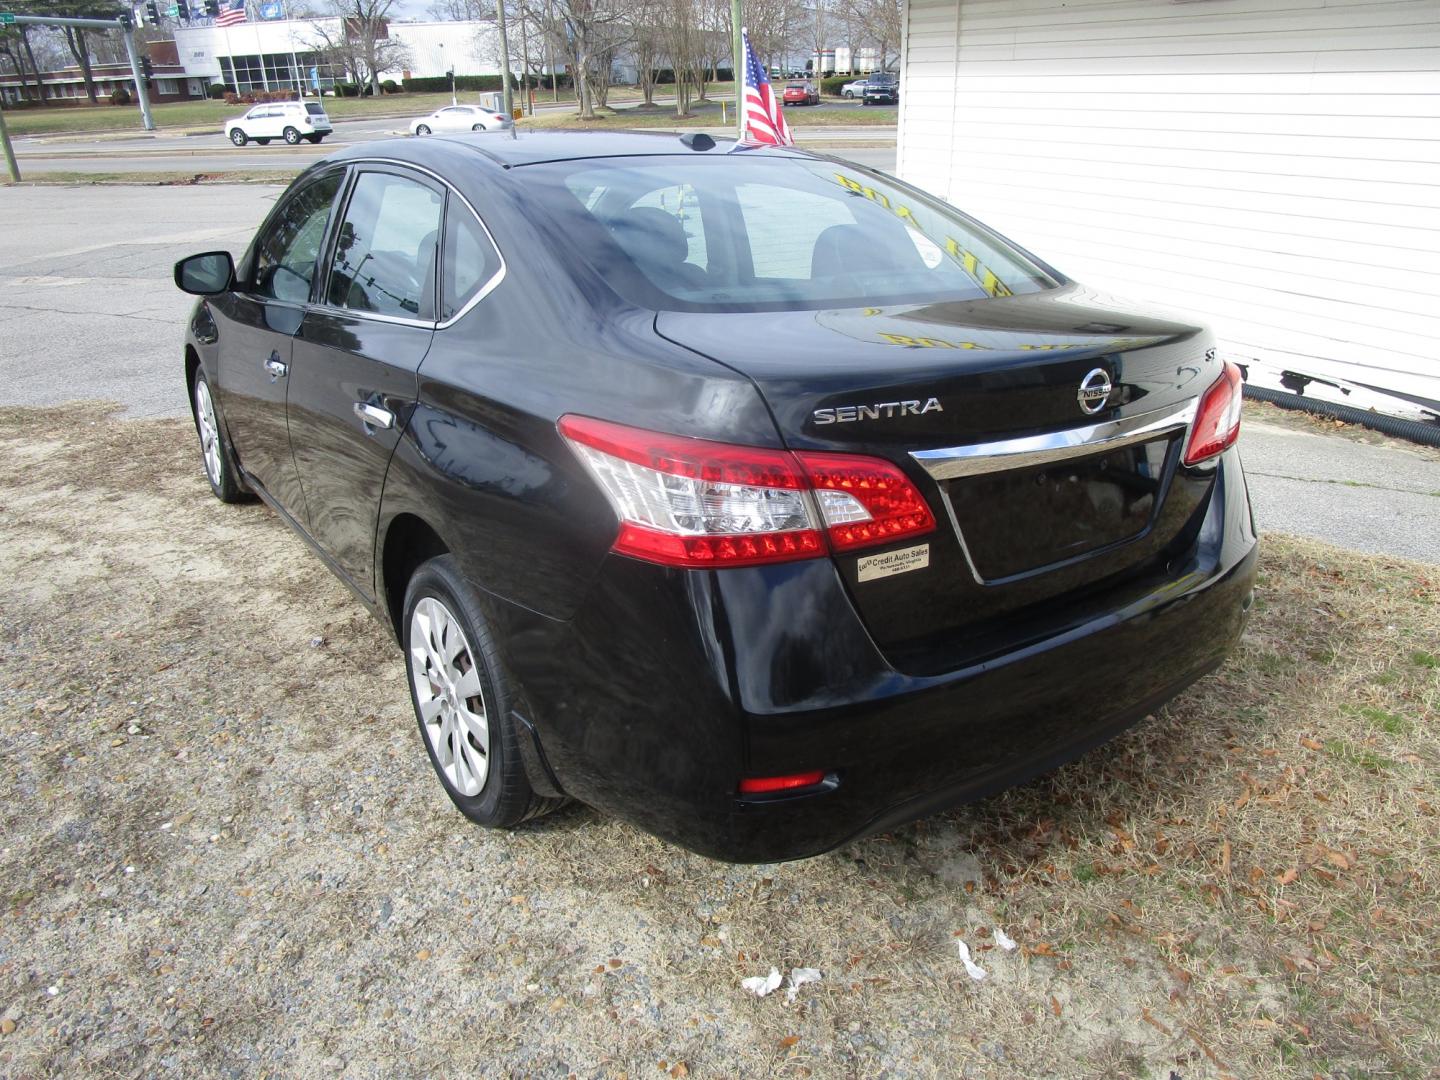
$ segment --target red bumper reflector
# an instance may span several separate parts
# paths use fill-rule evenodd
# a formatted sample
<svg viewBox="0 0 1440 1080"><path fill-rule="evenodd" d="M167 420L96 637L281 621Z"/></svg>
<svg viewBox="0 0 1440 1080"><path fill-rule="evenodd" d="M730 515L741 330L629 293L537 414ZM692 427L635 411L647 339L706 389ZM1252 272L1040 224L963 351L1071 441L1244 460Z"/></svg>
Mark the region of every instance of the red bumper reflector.
<svg viewBox="0 0 1440 1080"><path fill-rule="evenodd" d="M743 794L754 794L774 792L813 786L824 781L825 774L823 770L815 771L782 776L745 778L739 782L739 792Z"/></svg>

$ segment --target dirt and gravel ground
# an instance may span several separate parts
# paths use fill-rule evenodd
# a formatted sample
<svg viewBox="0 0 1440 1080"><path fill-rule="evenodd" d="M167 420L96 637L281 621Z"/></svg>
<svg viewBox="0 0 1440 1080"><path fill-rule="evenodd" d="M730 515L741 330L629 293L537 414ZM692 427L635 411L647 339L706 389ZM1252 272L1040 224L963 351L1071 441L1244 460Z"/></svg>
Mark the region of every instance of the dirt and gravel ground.
<svg viewBox="0 0 1440 1080"><path fill-rule="evenodd" d="M0 411L0 745L5 763L0 799L0 1074L8 1076L961 1076L990 1077L1433 1076L1440 1067L1440 818L1437 810L1440 584L1435 568L1269 537L1252 629L1231 663L1126 737L1027 787L800 864L737 868L694 857L577 806L510 835L472 829L443 800L413 729L397 650L302 544L260 505L225 507L209 497L185 421L117 421L92 405ZM757 1000L739 984L772 968L817 967L821 981ZM955 942L966 941L988 978L967 976ZM1021 944L1013 953L995 947L997 926Z"/></svg>

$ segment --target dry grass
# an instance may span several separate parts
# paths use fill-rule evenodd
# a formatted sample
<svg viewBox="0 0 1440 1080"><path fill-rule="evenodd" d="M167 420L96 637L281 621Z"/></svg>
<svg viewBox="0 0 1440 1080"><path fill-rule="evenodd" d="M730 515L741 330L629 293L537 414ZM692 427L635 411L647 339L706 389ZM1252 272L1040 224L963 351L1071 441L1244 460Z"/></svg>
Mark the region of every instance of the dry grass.
<svg viewBox="0 0 1440 1080"><path fill-rule="evenodd" d="M432 1075L1078 1077L1433 1076L1440 1067L1440 820L1437 816L1440 590L1436 569L1268 537L1254 622L1231 663L1133 732L1033 785L800 864L735 868L694 857L578 807L511 835L470 829L444 800L417 743L395 649L305 548L261 506L223 507L208 496L186 423L112 421L96 406L0 411L0 672L0 742L5 760L0 861L0 1073L9 1076L428 1076ZM823 970L793 1001L744 995L738 982L773 966ZM958 934L991 975L974 983L956 957ZM1022 943L1015 954L991 946L996 925Z"/></svg>

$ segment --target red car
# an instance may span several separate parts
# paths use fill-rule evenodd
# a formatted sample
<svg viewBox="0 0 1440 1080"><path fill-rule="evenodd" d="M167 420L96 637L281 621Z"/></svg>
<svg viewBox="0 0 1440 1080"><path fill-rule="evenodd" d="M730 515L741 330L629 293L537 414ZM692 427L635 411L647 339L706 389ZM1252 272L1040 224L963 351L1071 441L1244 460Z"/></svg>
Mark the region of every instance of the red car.
<svg viewBox="0 0 1440 1080"><path fill-rule="evenodd" d="M821 102L818 90L811 84L803 82L794 82L786 84L783 94L783 105L817 105Z"/></svg>

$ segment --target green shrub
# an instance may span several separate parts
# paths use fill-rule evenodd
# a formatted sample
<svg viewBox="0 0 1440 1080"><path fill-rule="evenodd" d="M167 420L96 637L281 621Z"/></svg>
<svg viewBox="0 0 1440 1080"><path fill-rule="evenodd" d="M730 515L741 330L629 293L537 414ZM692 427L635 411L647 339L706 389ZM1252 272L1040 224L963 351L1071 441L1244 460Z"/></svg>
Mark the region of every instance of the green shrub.
<svg viewBox="0 0 1440 1080"><path fill-rule="evenodd" d="M824 95L839 96L844 86L849 83L865 78L863 75L853 74L849 75L827 77L821 81L821 93Z"/></svg>
<svg viewBox="0 0 1440 1080"><path fill-rule="evenodd" d="M381 86L383 94L393 94L402 92L402 88L394 79L387 79L382 81Z"/></svg>
<svg viewBox="0 0 1440 1080"><path fill-rule="evenodd" d="M454 82L454 88L457 93L461 91L493 92L502 90L501 74L493 75L456 75ZM419 93L442 93L451 91L451 81L448 75L442 76L403 79L403 87L406 92ZM511 75L511 87L518 89L519 83ZM548 76L545 83L548 87Z"/></svg>
<svg viewBox="0 0 1440 1080"><path fill-rule="evenodd" d="M223 99L234 93L234 88L224 83L213 83L208 88L207 94L209 98L218 100Z"/></svg>

